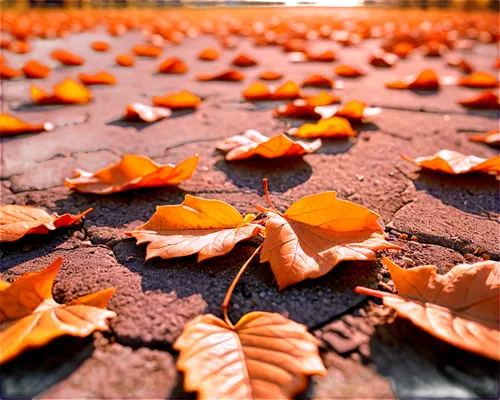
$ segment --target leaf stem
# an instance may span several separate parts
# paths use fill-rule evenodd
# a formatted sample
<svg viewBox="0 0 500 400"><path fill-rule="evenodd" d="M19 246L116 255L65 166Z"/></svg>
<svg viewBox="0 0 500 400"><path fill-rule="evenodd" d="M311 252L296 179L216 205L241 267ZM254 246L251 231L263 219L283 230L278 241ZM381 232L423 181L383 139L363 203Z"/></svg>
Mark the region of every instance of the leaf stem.
<svg viewBox="0 0 500 400"><path fill-rule="evenodd" d="M269 205L273 211L280 215L282 215L281 212L278 211L273 204L270 198L269 192L268 189L268 180L269 179L265 178L263 180L264 191L266 198L267 201Z"/></svg>
<svg viewBox="0 0 500 400"><path fill-rule="evenodd" d="M260 250L262 247L262 243L243 265L234 279L229 288L222 304L222 308L224 319L228 326L232 329L234 329L234 326L230 320L228 316L228 311L232 294L241 276L255 256Z"/></svg>
<svg viewBox="0 0 500 400"><path fill-rule="evenodd" d="M354 290L354 292L358 294L362 294L375 297L382 299L385 296L396 296L395 294L387 292L384 292L364 287L357 286Z"/></svg>

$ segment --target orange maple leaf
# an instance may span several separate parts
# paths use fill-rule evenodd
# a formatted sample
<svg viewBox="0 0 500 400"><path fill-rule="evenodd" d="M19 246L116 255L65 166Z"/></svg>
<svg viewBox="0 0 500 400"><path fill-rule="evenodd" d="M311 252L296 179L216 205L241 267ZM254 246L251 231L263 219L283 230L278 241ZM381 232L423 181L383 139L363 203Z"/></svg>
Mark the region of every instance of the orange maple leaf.
<svg viewBox="0 0 500 400"><path fill-rule="evenodd" d="M8 136L12 136L20 134L29 133L36 133L46 131L50 131L54 129L54 125L49 122L42 124L37 124L33 125L20 120L13 116L6 114L0 114L0 137Z"/></svg>
<svg viewBox="0 0 500 400"><path fill-rule="evenodd" d="M18 69L18 70L12 68L7 65L2 63L1 65L0 63L0 78L3 79L8 80L20 77L24 74L23 73L22 69Z"/></svg>
<svg viewBox="0 0 500 400"><path fill-rule="evenodd" d="M469 139L470 141L477 142L485 143L493 146L497 146L500 145L500 130L494 130L488 132L484 134L479 134L470 136Z"/></svg>
<svg viewBox="0 0 500 400"><path fill-rule="evenodd" d="M241 53L235 57L232 61L231 64L238 67L250 67L258 65L257 61L251 57L243 53Z"/></svg>
<svg viewBox="0 0 500 400"><path fill-rule="evenodd" d="M344 118L335 116L330 118L321 120L314 124L307 123L301 126L297 129L290 130L288 133L291 135L302 138L330 137L354 137L356 134L348 120Z"/></svg>
<svg viewBox="0 0 500 400"><path fill-rule="evenodd" d="M312 96L303 96L302 98L306 101L307 105L315 107L325 106L340 102L341 98L335 95L330 94L329 92L324 91Z"/></svg>
<svg viewBox="0 0 500 400"><path fill-rule="evenodd" d="M358 77L363 76L367 73L357 68L346 65L340 65L334 69L335 74L339 76L350 78L354 78Z"/></svg>
<svg viewBox="0 0 500 400"><path fill-rule="evenodd" d="M498 82L497 78L493 75L485 72L476 72L466 77L459 78L458 84L461 86L475 88L494 88L498 86Z"/></svg>

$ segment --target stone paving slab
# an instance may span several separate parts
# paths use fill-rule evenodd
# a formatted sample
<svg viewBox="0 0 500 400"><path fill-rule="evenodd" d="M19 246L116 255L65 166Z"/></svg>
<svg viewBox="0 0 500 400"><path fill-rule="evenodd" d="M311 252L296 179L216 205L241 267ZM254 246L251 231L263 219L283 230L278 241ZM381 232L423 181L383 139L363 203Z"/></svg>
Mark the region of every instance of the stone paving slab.
<svg viewBox="0 0 500 400"><path fill-rule="evenodd" d="M182 390L182 378L175 370L176 353L171 347L187 321L206 311L220 316L220 305L228 286L243 263L260 243L258 239L238 244L230 254L196 264L196 257L144 262L145 248L122 234L149 219L158 205L181 203L186 193L226 201L243 213L255 212L255 204L266 205L261 180L267 176L273 203L283 210L305 195L334 189L340 197L371 208L382 216L391 240L403 246L401 252L383 252L401 265L436 264L442 274L458 263L500 258L498 182L493 178L480 176L454 177L422 171L400 158L401 153L410 156L430 155L444 148L488 158L499 153L495 149L466 140L470 134L499 128L497 112L470 112L455 103L461 98L472 96L477 90L449 86L432 95L385 89L382 84L431 67L441 76L461 76L441 59L424 58L416 53L388 71L367 66L368 53L380 44L374 39L346 49L318 40L312 50L335 49L341 58L337 63L292 64L278 48L254 48L247 39L238 39L238 50L223 50L221 59L213 63L198 61L195 56L205 47L219 47L212 37L202 36L178 46L169 46L157 60L139 59L133 69L114 67L114 55L129 50L142 39L136 31L117 38L106 37L113 52L100 54L90 51L92 41L103 38L100 30L56 40L36 42L32 53L7 57L15 68L31 58L55 66L49 52L60 47L71 49L88 59L84 67L57 67L48 79L35 83L46 89L70 75L75 78L78 72L109 71L118 77L117 87L93 87L94 101L83 106L45 107L29 105L29 79L2 83L3 110L33 123L51 121L60 126L52 132L1 139L1 203L35 205L57 213L75 213L94 208L80 226L2 246L1 277L11 281L26 272L40 270L60 255L65 258L54 287L54 299L63 302L113 285L118 289L108 306L119 314L111 323L111 332L84 339L62 338L43 349L30 351L2 368L2 397L83 398L193 398ZM392 285L388 271L379 263L344 262L322 278L304 281L279 293L269 266L254 260L234 291L230 316L234 320L252 310L276 311L307 325L318 339L328 375L314 380L302 398L329 398L333 395L347 398L456 397L474 398L491 397L498 393L498 366L487 360L453 348L401 320L352 290L357 285L377 288L379 284ZM383 109L383 113L369 123L357 126L358 136L355 140L325 141L319 152L299 158L229 162L214 148L217 141L251 128L269 136L305 122L274 119L268 105L255 106L241 99L241 93L265 68L278 71L298 82L314 72L331 76L333 67L343 62L368 69L368 76L356 80L343 79L344 89L334 91L345 100L360 100ZM107 196L74 194L61 184L78 167L92 172L118 160L125 152L146 155L161 163L176 163L198 152L201 160L192 178L174 188L147 189ZM198 110L151 124L130 124L119 120L128 102L149 102L151 96L185 89L192 91L205 99ZM248 77L243 83L195 82L196 73L223 70L240 50L255 56L261 65L243 70ZM479 69L492 72L494 45L481 44L471 52L458 52ZM168 56L181 56L191 69L184 77L154 74L157 65Z"/></svg>

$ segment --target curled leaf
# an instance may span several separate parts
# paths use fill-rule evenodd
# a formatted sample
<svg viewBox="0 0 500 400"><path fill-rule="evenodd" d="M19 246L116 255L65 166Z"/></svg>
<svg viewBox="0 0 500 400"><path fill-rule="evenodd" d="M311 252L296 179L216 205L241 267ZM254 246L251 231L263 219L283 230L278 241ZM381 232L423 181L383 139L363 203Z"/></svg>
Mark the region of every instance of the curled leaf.
<svg viewBox="0 0 500 400"><path fill-rule="evenodd" d="M229 161L239 160L249 158L255 155L267 158L274 158L290 156L298 156L314 152L321 146L321 140L318 139L311 143L307 143L299 141L295 142L291 140L286 136L282 134L269 138L254 130L248 130L242 135L236 135L226 139L216 145L217 149L227 152L225 159Z"/></svg>
<svg viewBox="0 0 500 400"><path fill-rule="evenodd" d="M229 253L239 241L245 240L259 233L261 225L250 223L256 217L248 214L244 219L239 212L230 205L222 201L205 199L186 194L183 204L178 205L158 206L155 213L148 222L124 234L137 238L137 244L149 243L146 252L146 260L156 257L166 259L198 254L198 262L214 257Z"/></svg>
<svg viewBox="0 0 500 400"><path fill-rule="evenodd" d="M277 72L271 71L264 71L259 75L259 79L269 81L278 80L282 78L283 76L283 74Z"/></svg>
<svg viewBox="0 0 500 400"><path fill-rule="evenodd" d="M53 86L53 94L49 94L43 90L34 85L30 85L31 95L34 101L39 104L74 104L87 103L92 97L92 93L87 88L68 78L64 81L58 84Z"/></svg>
<svg viewBox="0 0 500 400"><path fill-rule="evenodd" d="M308 123L301 126L298 129L287 132L291 135L302 138L330 137L352 137L356 136L356 132L352 129L351 125L347 119L340 117L334 117L336 116L330 118L321 120L314 124Z"/></svg>
<svg viewBox="0 0 500 400"><path fill-rule="evenodd" d="M496 174L500 173L500 156L497 156L486 159L470 155L469 156L450 150L441 150L434 155L424 157L420 157L413 159L403 155L402 158L408 161L427 169L444 172L450 174L460 174L473 172L496 173Z"/></svg>
<svg viewBox="0 0 500 400"><path fill-rule="evenodd" d="M381 227L378 222L379 215L363 206L347 201L337 199L335 192L326 192L307 196L293 203L286 212L282 214L273 209L264 209L268 214L265 228L266 234L261 252L261 262L270 262L274 274L280 289L308 278L315 278L324 275L341 262L347 260L376 260L376 251L386 249L398 249L399 247L386 241Z"/></svg>
<svg viewBox="0 0 500 400"><path fill-rule="evenodd" d="M25 274L11 284L1 281L2 285L0 289L0 320L2 327L0 338L2 345L0 356L0 364L4 364L29 349L42 347L56 338L66 335L78 337L85 337L97 330L103 331L108 330L107 320L115 317L116 313L105 308L110 298L115 293L115 288L110 288L78 298L66 304L56 303L52 297L52 288L54 279L62 264L62 258L59 258L47 268L39 272Z"/></svg>
<svg viewBox="0 0 500 400"><path fill-rule="evenodd" d="M33 125L20 120L13 116L6 114L0 114L0 137L11 136L26 133L34 133L46 131L50 131L54 129L54 125L49 122L42 124L37 124Z"/></svg>
<svg viewBox="0 0 500 400"><path fill-rule="evenodd" d="M499 302L500 290L499 280L500 276L500 263L491 261L485 261L469 265L465 264L457 265L444 275L438 275L436 266L428 265L405 269L398 266L387 258L383 258L383 263L389 270L393 281L398 291L397 295L364 288L356 288L356 292L382 298L384 305L396 310L398 315L411 321L420 328L434 336L458 348L496 360L500 360Z"/></svg>
<svg viewBox="0 0 500 400"><path fill-rule="evenodd" d="M233 65L239 67L250 67L258 65L257 61L251 57L243 53L241 53L235 57L231 63Z"/></svg>
<svg viewBox="0 0 500 400"><path fill-rule="evenodd" d="M177 363L177 369L185 374L184 389L189 392L197 391L199 400L214 399L247 400L252 399L292 399L307 388L309 375L326 375L326 370L320 358L316 342L305 326L288 319L278 313L252 312L243 316L234 327L230 327L222 320L210 314L199 316L186 324L182 333L174 344L174 349L181 351Z"/></svg>
<svg viewBox="0 0 500 400"><path fill-rule="evenodd" d="M500 130L494 130L483 134L479 134L470 136L469 139L470 141L477 142L485 143L494 146L499 146L500 144Z"/></svg>
<svg viewBox="0 0 500 400"><path fill-rule="evenodd" d="M111 74L104 71L100 71L95 74L91 74L79 73L78 76L81 82L86 85L115 85L117 82L115 77Z"/></svg>
<svg viewBox="0 0 500 400"><path fill-rule="evenodd" d="M160 64L158 68L158 72L168 74L183 74L187 72L188 68L186 64L182 60L178 58L173 57L166 60Z"/></svg>
<svg viewBox="0 0 500 400"><path fill-rule="evenodd" d="M141 44L133 47L132 52L137 56L155 58L160 56L162 52L162 48L161 47L150 44Z"/></svg>
<svg viewBox="0 0 500 400"><path fill-rule="evenodd" d="M245 75L235 70L227 70L222 72L214 74L198 74L196 77L197 80L202 81L241 81L245 79Z"/></svg>
<svg viewBox="0 0 500 400"><path fill-rule="evenodd" d="M132 56L125 54L121 54L116 57L116 63L121 66L126 67L130 67L134 65L134 59Z"/></svg>
<svg viewBox="0 0 500 400"><path fill-rule="evenodd" d="M311 87L327 88L330 89L334 87L334 81L331 79L326 77L319 74L313 74L303 80L302 85L304 87L310 86Z"/></svg>
<svg viewBox="0 0 500 400"><path fill-rule="evenodd" d="M218 51L214 49L210 48L206 48L208 49L204 49L199 53L198 57L200 60L209 61L213 61L218 59L220 55Z"/></svg>
<svg viewBox="0 0 500 400"><path fill-rule="evenodd" d="M75 54L68 51L62 49L58 49L58 50L53 51L50 55L51 58L57 61L66 66L79 66L84 64L85 60L81 57Z"/></svg>
<svg viewBox="0 0 500 400"><path fill-rule="evenodd" d="M494 93L490 90L487 90L471 98L462 100L457 103L465 107L479 109L486 109L497 110L500 104L499 101L499 97Z"/></svg>
<svg viewBox="0 0 500 400"><path fill-rule="evenodd" d="M493 75L485 72L476 72L466 77L460 78L458 82L460 86L475 88L493 88L498 86L498 82L497 78Z"/></svg>
<svg viewBox="0 0 500 400"><path fill-rule="evenodd" d="M100 52L108 52L110 49L110 45L107 43L103 41L96 41L91 44L91 48L95 51Z"/></svg>
<svg viewBox="0 0 500 400"><path fill-rule="evenodd" d="M29 234L46 234L50 231L63 227L70 226L80 222L83 216L92 211L91 208L82 213L77 215L71 215L67 213L61 216L54 214L50 215L45 211L36 207L15 205L0 206L0 242L13 242L18 240Z"/></svg>
<svg viewBox="0 0 500 400"><path fill-rule="evenodd" d="M335 74L339 76L350 78L354 78L362 76L364 76L366 73L357 68L346 65L340 65L334 69Z"/></svg>
<svg viewBox="0 0 500 400"><path fill-rule="evenodd" d="M172 113L172 109L161 107L153 107L149 106L139 103L134 103L126 105L126 110L125 119L132 120L141 120L147 122L153 122L157 121L161 119L170 117Z"/></svg>
<svg viewBox="0 0 500 400"><path fill-rule="evenodd" d="M26 62L22 68L22 70L26 78L33 79L43 79L47 77L51 72L51 68L34 60L31 60Z"/></svg>
<svg viewBox="0 0 500 400"><path fill-rule="evenodd" d="M181 181L189 179L192 175L198 163L199 156L196 155L185 160L176 165L170 164L161 165L144 156L125 154L119 162L93 173L80 170L76 170L76 177L72 179L65 179L65 185L74 190L85 193L103 194L102 195L147 187L156 187L168 185L178 185Z"/></svg>
<svg viewBox="0 0 500 400"><path fill-rule="evenodd" d="M397 81L386 83L386 87L393 89L400 89L423 90L436 90L440 88L440 84L439 79L437 75L433 70L428 69L423 71L417 76L412 75L408 77L401 81Z"/></svg>
<svg viewBox="0 0 500 400"><path fill-rule="evenodd" d="M164 96L153 96L152 100L155 105L169 108L173 110L190 109L194 109L200 104L202 100L197 96L187 91L180 91L182 92L168 94Z"/></svg>

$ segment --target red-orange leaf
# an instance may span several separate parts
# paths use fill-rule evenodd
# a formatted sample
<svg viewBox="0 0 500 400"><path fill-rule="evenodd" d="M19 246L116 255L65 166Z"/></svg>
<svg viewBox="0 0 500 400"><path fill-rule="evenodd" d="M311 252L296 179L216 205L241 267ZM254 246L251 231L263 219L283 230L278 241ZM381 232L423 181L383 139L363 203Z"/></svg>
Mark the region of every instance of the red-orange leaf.
<svg viewBox="0 0 500 400"><path fill-rule="evenodd" d="M500 130L494 130L483 134L479 134L470 136L469 139L470 141L477 142L485 143L494 146L499 146L500 144Z"/></svg>
<svg viewBox="0 0 500 400"><path fill-rule="evenodd" d="M132 50L134 54L138 56L155 58L161 55L162 51L162 48L154 45L148 44L142 44L134 46Z"/></svg>
<svg viewBox="0 0 500 400"><path fill-rule="evenodd" d="M30 87L32 99L39 104L79 104L88 102L92 97L91 92L85 87L70 79L66 79L66 80L58 84L53 87L53 94L51 95L34 85Z"/></svg>
<svg viewBox="0 0 500 400"><path fill-rule="evenodd" d="M336 116L343 117L351 121L356 122L362 122L364 120L381 113L381 109L374 107L369 107L365 104L361 102L357 101L351 101L344 105L342 109L335 110L334 115Z"/></svg>
<svg viewBox="0 0 500 400"><path fill-rule="evenodd" d="M357 68L346 65L340 65L334 69L335 74L339 76L351 78L359 77L365 75L366 73Z"/></svg>
<svg viewBox="0 0 500 400"><path fill-rule="evenodd" d="M448 66L456 67L462 71L462 72L470 74L474 71L474 68L465 59L457 57L450 57L447 62Z"/></svg>
<svg viewBox="0 0 500 400"><path fill-rule="evenodd" d="M331 50L329 50L319 53L314 53L307 51L306 50L305 54L307 61L314 62L332 62L337 60L337 56L335 52Z"/></svg>
<svg viewBox="0 0 500 400"><path fill-rule="evenodd" d="M157 121L161 119L170 117L172 113L171 109L163 107L153 107L149 106L139 103L134 103L126 105L126 110L125 119L130 120L141 120L147 122L153 122Z"/></svg>
<svg viewBox="0 0 500 400"><path fill-rule="evenodd" d="M30 52L32 48L31 46L28 42L21 40L13 40L9 43L8 50L14 53L20 54L24 54Z"/></svg>
<svg viewBox="0 0 500 400"><path fill-rule="evenodd" d="M307 104L312 106L314 107L321 106L325 106L340 102L341 98L337 96L333 95L328 92L323 91L313 96L303 96L303 98L307 103Z"/></svg>
<svg viewBox="0 0 500 400"><path fill-rule="evenodd" d="M169 108L173 110L188 109L194 109L200 104L202 100L197 96L187 91L180 91L182 92L168 94L164 96L153 96L152 100L155 105Z"/></svg>
<svg viewBox="0 0 500 400"><path fill-rule="evenodd" d="M51 68L34 60L31 60L26 62L22 68L22 70L26 78L33 79L43 79L47 77L51 72Z"/></svg>
<svg viewBox="0 0 500 400"><path fill-rule="evenodd" d="M330 89L334 87L334 83L333 79L331 79L322 75L318 74L313 74L306 78L305 78L301 85L304 87L310 86L313 87L326 88Z"/></svg>
<svg viewBox="0 0 500 400"><path fill-rule="evenodd" d="M29 206L13 205L0 206L0 242L13 242L18 240L29 234L46 234L50 231L61 227L70 226L79 222L83 217L93 209L89 209L82 213L77 215L71 215L67 213L61 216L54 214L50 215L45 211L41 209Z"/></svg>
<svg viewBox="0 0 500 400"><path fill-rule="evenodd" d="M403 80L386 83L386 87L393 89L400 89L423 90L435 90L439 89L440 85L438 76L433 70L428 69L423 71L416 77L413 75L409 76Z"/></svg>
<svg viewBox="0 0 500 400"><path fill-rule="evenodd" d="M68 51L61 49L60 49L53 51L50 55L52 59L54 59L58 61L62 64L68 66L79 66L84 64L85 60L85 59L75 54Z"/></svg>
<svg viewBox="0 0 500 400"><path fill-rule="evenodd" d="M220 55L218 51L214 49L210 48L206 48L208 49L204 49L199 53L198 57L200 60L209 61L213 61L218 59Z"/></svg>
<svg viewBox="0 0 500 400"><path fill-rule="evenodd" d="M46 131L50 131L54 129L54 125L49 122L42 124L37 124L33 125L20 120L13 116L6 114L0 114L0 137L8 136L12 136L25 133L36 133Z"/></svg>
<svg viewBox="0 0 500 400"><path fill-rule="evenodd" d="M314 120L319 119L323 116L316 111L316 107L313 105L308 103L308 101L303 99L298 99L291 103L279 106L278 108L273 110L273 115L277 117L291 118L304 119L310 119Z"/></svg>
<svg viewBox="0 0 500 400"><path fill-rule="evenodd" d="M460 86L475 88L493 88L498 86L498 82L497 78L493 75L485 72L476 72L466 77L460 78L458 82Z"/></svg>
<svg viewBox="0 0 500 400"><path fill-rule="evenodd" d="M461 105L469 108L484 109L492 109L497 110L499 107L499 97L490 90L487 90L471 98L462 100L458 102Z"/></svg>
<svg viewBox="0 0 500 400"><path fill-rule="evenodd" d="M283 76L283 74L277 72L271 71L264 71L259 75L259 79L269 81L278 80L282 78Z"/></svg>
<svg viewBox="0 0 500 400"><path fill-rule="evenodd" d="M121 54L116 57L116 61L118 65L125 67L130 67L134 65L134 59L132 56L125 54Z"/></svg>
<svg viewBox="0 0 500 400"><path fill-rule="evenodd" d="M168 74L183 74L187 72L188 68L186 64L181 59L174 57L167 59L159 65L158 70L158 72Z"/></svg>
<svg viewBox="0 0 500 400"><path fill-rule="evenodd" d="M185 160L176 165L170 164L161 165L154 162L150 159L143 156L126 154L119 162L93 173L80 170L76 170L76 177L72 179L65 179L65 185L74 190L85 193L108 194L147 187L156 187L168 185L178 185L181 181L189 179L192 175L198 163L199 156L196 155Z"/></svg>
<svg viewBox="0 0 500 400"><path fill-rule="evenodd" d="M432 156L420 157L413 159L403 155L402 158L420 166L423 168L444 172L450 174L460 174L474 172L494 173L499 174L500 172L500 156L497 156L486 159L480 158L472 155L468 156L451 150L442 150Z"/></svg>
<svg viewBox="0 0 500 400"><path fill-rule="evenodd" d="M216 145L217 149L227 152L225 159L231 161L249 158L255 155L267 158L274 158L290 156L299 156L314 152L321 146L321 140L318 139L311 143L307 143L299 141L295 142L290 139L286 136L282 134L269 138L254 130L248 130L242 135L237 135L226 139Z"/></svg>
<svg viewBox="0 0 500 400"><path fill-rule="evenodd" d="M233 60L231 64L238 67L250 67L258 65L257 61L251 57L243 53L238 54Z"/></svg>
<svg viewBox="0 0 500 400"><path fill-rule="evenodd" d="M95 51L100 52L108 52L110 49L110 45L107 43L103 41L96 41L91 44L91 48Z"/></svg>
<svg viewBox="0 0 500 400"><path fill-rule="evenodd" d="M390 53L388 53L381 49L377 49L371 53L369 60L370 64L377 67L389 68L394 66L397 61L397 55Z"/></svg>
<svg viewBox="0 0 500 400"><path fill-rule="evenodd" d="M393 46L392 51L392 53L396 54L399 58L405 59L406 58L412 53L414 49L414 45L408 42L400 42Z"/></svg>
<svg viewBox="0 0 500 400"><path fill-rule="evenodd" d="M275 86L268 86L262 83L254 83L249 86L243 93L243 97L247 100L252 101L274 101L291 100L296 99L301 97L300 88L292 81L288 81L276 88Z"/></svg>
<svg viewBox="0 0 500 400"><path fill-rule="evenodd" d="M227 70L222 72L214 74L198 74L196 77L197 80L202 81L241 81L245 79L245 75L235 70Z"/></svg>
<svg viewBox="0 0 500 400"><path fill-rule="evenodd" d="M1 64L0 65L0 79L10 80L19 77L23 76L23 72L20 68L19 70L14 69L3 63Z"/></svg>
<svg viewBox="0 0 500 400"><path fill-rule="evenodd" d="M116 79L113 75L105 71L101 71L94 74L79 73L78 76L81 82L86 85L114 85L117 83Z"/></svg>

